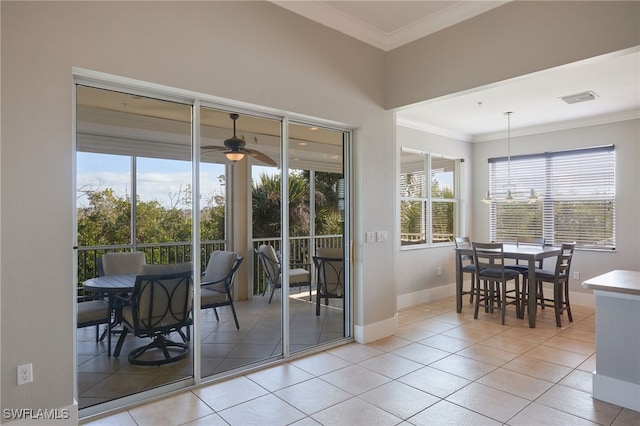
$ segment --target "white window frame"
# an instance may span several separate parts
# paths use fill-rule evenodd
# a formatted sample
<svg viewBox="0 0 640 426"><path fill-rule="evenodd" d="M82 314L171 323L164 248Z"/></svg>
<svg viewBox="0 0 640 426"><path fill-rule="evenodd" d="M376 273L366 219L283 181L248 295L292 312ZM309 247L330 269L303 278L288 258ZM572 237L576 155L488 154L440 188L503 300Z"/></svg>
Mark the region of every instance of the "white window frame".
<svg viewBox="0 0 640 426"><path fill-rule="evenodd" d="M510 156L510 168L508 157L489 158L489 186L492 199L490 217L489 234L491 241L515 241L516 236L544 237L546 244L553 245L576 241L578 249L612 251L616 248L615 175L616 160L614 144L579 149L515 156ZM595 207L585 215L576 216L565 228L556 219L560 211L559 206L569 206L573 203L594 203ZM505 184L515 185L525 196L511 203L504 204L499 195ZM504 230L518 221L513 217L500 217L501 212L506 215L509 210L519 214L541 215L536 221L523 217L512 230ZM539 196L538 201L530 204L526 198L532 188ZM520 212L513 211L520 208ZM600 220L604 216L606 221Z"/></svg>
<svg viewBox="0 0 640 426"><path fill-rule="evenodd" d="M456 158L403 147L400 152L415 154L423 156L423 164L422 171L424 180L422 184L423 192L422 196L407 196L402 194L402 188L400 187L399 214L400 215L399 226L400 250L407 250L454 245L453 240L459 226L459 219L458 214L459 210L460 178L460 164L461 160ZM454 162L454 181L451 189L454 193L454 198L436 198L432 197L431 178L427 182L427 177L432 177L432 158L440 158L450 160ZM425 239L423 243L408 243L403 241L402 224L402 204L409 201L418 202L422 203L422 212L420 237ZM433 221L432 213L434 204L440 202L453 203L453 231L451 237L451 241L439 242L434 242ZM401 186L403 171L401 157L400 161L399 178L400 186Z"/></svg>

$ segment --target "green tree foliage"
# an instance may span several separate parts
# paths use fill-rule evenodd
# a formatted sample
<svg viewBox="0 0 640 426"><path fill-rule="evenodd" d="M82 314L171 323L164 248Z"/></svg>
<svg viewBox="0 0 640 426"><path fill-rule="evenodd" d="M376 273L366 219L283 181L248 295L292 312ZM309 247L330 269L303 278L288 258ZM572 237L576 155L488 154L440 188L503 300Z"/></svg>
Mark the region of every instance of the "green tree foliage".
<svg viewBox="0 0 640 426"><path fill-rule="evenodd" d="M281 174L274 175L262 174L252 187L253 233L254 238L271 238L280 236L280 200ZM316 235L327 235L341 233L342 227L342 219L338 206L338 193L337 188L338 182L342 175L330 173L316 173L316 187L314 196L316 203ZM291 236L307 236L310 231L309 184L310 172L292 171L289 176L289 223Z"/></svg>

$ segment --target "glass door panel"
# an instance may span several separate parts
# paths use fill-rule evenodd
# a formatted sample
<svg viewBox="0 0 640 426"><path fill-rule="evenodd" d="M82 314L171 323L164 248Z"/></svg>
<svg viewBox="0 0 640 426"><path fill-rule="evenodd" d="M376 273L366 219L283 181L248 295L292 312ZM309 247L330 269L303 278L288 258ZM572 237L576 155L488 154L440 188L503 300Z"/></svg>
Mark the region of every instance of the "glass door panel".
<svg viewBox="0 0 640 426"><path fill-rule="evenodd" d="M89 413L99 404L103 404L103 410L119 406L117 400L193 377L193 360L190 352L181 360L153 367L131 363L128 357L135 349L150 344L153 338L127 333L117 358L114 353L123 329L122 315L127 305L114 295L82 289L85 279L108 279L110 270L100 267L104 254L112 252L143 252L146 264L169 264L192 261L191 200L191 105L98 88L77 86L76 113L76 132L77 152L76 161L78 268L78 305L90 302L86 299L109 301L108 309L111 319L112 333L102 324L77 328L77 385L79 408ZM188 343L190 333L185 326L182 334L173 332L167 336L171 340ZM147 350L140 359L146 361L164 359L161 351ZM131 280L131 286L118 292L123 297L132 291L135 280ZM135 276L140 271L137 267L131 274Z"/></svg>
<svg viewBox="0 0 640 426"><path fill-rule="evenodd" d="M291 273L290 280L289 311L290 351L295 352L309 349L315 346L345 337L345 310L348 288L348 268L345 247L345 213L344 132L291 122L289 126L289 248ZM299 286L301 269L309 270L309 284Z"/></svg>
<svg viewBox="0 0 640 426"><path fill-rule="evenodd" d="M257 254L261 245L269 246L276 255L281 246L279 187L279 170L276 166L280 157L281 125L280 121L206 107L201 107L200 219L203 270L222 279L231 264L222 265L212 253L217 249L232 252L244 257L231 284L229 294L212 307L203 308L200 315L201 337L201 371L203 377L219 374L261 362L282 353L282 334L279 290L270 284ZM205 285L202 289L203 295L212 295L209 291L213 286Z"/></svg>

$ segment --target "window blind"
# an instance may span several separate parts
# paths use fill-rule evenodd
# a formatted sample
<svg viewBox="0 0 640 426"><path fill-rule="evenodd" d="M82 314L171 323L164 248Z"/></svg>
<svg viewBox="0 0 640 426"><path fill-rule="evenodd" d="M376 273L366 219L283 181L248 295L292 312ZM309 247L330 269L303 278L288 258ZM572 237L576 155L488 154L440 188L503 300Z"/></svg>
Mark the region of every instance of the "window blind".
<svg viewBox="0 0 640 426"><path fill-rule="evenodd" d="M511 157L510 166L507 157L489 159L490 167L490 191L493 198L498 200L508 184L515 185L516 202L510 203L495 201L491 204L490 224L490 238L495 241L515 241L517 236L544 237L548 245L576 241L578 248L615 250L615 149L613 145ZM526 199L533 188L540 197L536 203L529 203Z"/></svg>

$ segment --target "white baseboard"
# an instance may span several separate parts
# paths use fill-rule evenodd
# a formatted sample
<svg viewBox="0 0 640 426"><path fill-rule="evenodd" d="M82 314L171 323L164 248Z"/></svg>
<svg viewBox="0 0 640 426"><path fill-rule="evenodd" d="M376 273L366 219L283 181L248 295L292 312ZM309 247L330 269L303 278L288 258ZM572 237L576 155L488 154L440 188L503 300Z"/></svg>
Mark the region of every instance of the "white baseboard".
<svg viewBox="0 0 640 426"><path fill-rule="evenodd" d="M631 409L631 410L640 411L640 384L627 382L614 378L597 374L595 371L592 376L593 382L593 397L596 399Z"/></svg>
<svg viewBox="0 0 640 426"><path fill-rule="evenodd" d="M397 299L397 309L401 309L413 306L436 301L451 296L455 296L455 283L432 288L398 296Z"/></svg>
<svg viewBox="0 0 640 426"><path fill-rule="evenodd" d="M413 306L436 301L448 297L455 296L455 283L445 285L398 296L396 304L398 310ZM397 314L392 318L365 326L360 326L356 325L354 328L354 337L356 342L365 344L394 334L398 327ZM570 300L572 305L578 305L588 307L595 307L595 299L592 293L570 292Z"/></svg>
<svg viewBox="0 0 640 426"><path fill-rule="evenodd" d="M393 335L396 331L398 326L397 317L397 313L394 317L389 319L365 326L354 325L354 337L355 341L362 344L366 344L385 337Z"/></svg>
<svg viewBox="0 0 640 426"><path fill-rule="evenodd" d="M455 284L446 284L448 285L423 290L407 294L401 295L397 297L397 309L401 309L422 304L436 301L451 296L455 296ZM569 297L572 305L578 305L588 307L595 308L595 298L592 293L576 292L570 291ZM465 282L465 288L469 288L468 282ZM550 287L548 290L545 286L545 291L553 291Z"/></svg>

